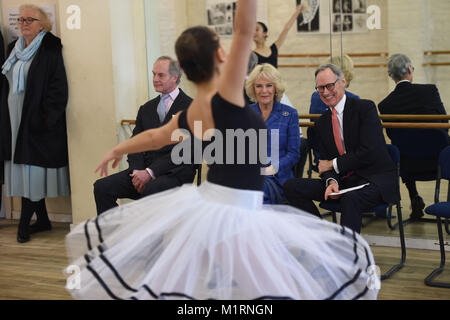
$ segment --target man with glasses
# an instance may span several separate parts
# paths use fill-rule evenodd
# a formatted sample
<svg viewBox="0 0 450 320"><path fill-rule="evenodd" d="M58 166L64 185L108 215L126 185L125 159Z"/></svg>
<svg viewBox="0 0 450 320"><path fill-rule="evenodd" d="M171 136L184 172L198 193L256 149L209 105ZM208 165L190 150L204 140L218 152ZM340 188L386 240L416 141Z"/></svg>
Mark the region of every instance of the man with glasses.
<svg viewBox="0 0 450 320"><path fill-rule="evenodd" d="M388 74L396 84L394 91L389 94L378 106L380 114L421 114L446 115L446 111L440 97L439 92L436 86L432 84L413 84L414 68L410 59L405 54L393 54L388 61ZM424 215L423 211L425 204L418 192L416 186L416 182L406 176L402 175L402 179L406 186L410 197L412 211L410 217L413 220L418 220ZM402 157L401 162L402 171L416 174L425 174L435 172L437 167L437 161L426 161L422 159L406 159ZM391 129L387 129L386 131L389 138L391 138ZM449 122L445 120L441 122Z"/></svg>
<svg viewBox="0 0 450 320"><path fill-rule="evenodd" d="M316 72L316 87L321 99L329 108L316 123L316 133L320 156L319 169L320 179L292 179L287 181L284 186L284 190L289 203L293 206L320 217L319 212L313 201L321 201L326 200L339 201L341 209L341 224L359 233L361 228L362 214L385 202L391 203L396 201L400 198L396 168L387 150L382 128L375 105L372 101L355 99L345 95L346 80L341 69L333 64L321 65ZM365 185L363 188L340 195L330 195L344 189Z"/></svg>

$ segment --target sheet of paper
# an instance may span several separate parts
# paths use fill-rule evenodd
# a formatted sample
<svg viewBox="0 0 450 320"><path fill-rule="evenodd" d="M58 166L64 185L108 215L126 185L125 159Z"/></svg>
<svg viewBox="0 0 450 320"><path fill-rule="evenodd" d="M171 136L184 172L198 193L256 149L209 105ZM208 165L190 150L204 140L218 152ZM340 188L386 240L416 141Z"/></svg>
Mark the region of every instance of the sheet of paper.
<svg viewBox="0 0 450 320"><path fill-rule="evenodd" d="M332 196L345 194L345 193L356 190L361 189L364 187L369 185L369 183L363 185L361 185L346 189L340 190L339 192L335 193L331 193L330 195Z"/></svg>

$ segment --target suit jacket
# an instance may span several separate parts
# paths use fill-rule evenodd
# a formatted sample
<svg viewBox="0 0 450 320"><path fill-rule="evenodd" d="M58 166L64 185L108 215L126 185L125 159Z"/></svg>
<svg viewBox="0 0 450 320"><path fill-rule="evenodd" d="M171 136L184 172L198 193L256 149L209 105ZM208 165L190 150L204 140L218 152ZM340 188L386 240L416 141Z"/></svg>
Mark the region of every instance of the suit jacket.
<svg viewBox="0 0 450 320"><path fill-rule="evenodd" d="M340 156L334 141L332 125L332 117L331 110L326 111L316 124L316 131L320 154L320 159L329 160L337 159L337 163L340 173L339 175L333 170L324 173L322 176L324 182L330 178L336 179L340 183L346 174L353 171L355 175L363 178L378 187L381 192L384 201L390 203L395 203L400 199L397 170L388 152L379 117L374 102L367 100L360 100L348 97L344 108L343 121L344 142L346 150L346 154Z"/></svg>
<svg viewBox="0 0 450 320"><path fill-rule="evenodd" d="M437 88L435 85L427 84L415 84L408 82L399 82L396 87L384 100L379 103L378 107L381 114L428 114L445 115L446 111L442 102ZM390 138L390 130L386 129L388 135ZM448 122L447 119L441 122Z"/></svg>
<svg viewBox="0 0 450 320"><path fill-rule="evenodd" d="M296 165L300 158L300 141L298 119L298 113L296 109L277 102L274 105L272 112L266 122L267 128L269 133L268 146L268 155L271 155L270 130L279 129L279 170L275 177L281 186L289 179L293 178L293 167ZM250 105L257 113L261 115L261 112L258 104Z"/></svg>
<svg viewBox="0 0 450 320"><path fill-rule="evenodd" d="M192 181L195 174L195 169L193 165L175 165L171 160L171 151L175 145L169 145L159 150L151 151L135 154L128 155L129 171L138 170L142 170L149 167L154 173L156 177L163 175L175 175L183 182ZM138 112L135 129L132 131L134 136L146 130L160 127L168 123L172 118L177 113L188 108L193 100L180 89L179 94L173 103L162 124L160 123L159 116L157 112L157 108L160 101L160 96L152 100L141 106Z"/></svg>

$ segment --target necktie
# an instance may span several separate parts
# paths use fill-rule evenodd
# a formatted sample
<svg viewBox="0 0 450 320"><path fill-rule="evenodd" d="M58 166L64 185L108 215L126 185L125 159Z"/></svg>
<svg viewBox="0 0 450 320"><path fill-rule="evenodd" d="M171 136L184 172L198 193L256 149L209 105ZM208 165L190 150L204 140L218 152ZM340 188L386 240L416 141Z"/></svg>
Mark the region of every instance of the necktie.
<svg viewBox="0 0 450 320"><path fill-rule="evenodd" d="M166 116L166 100L168 99L169 95L165 94L161 97L160 103L158 105L157 112L159 116L160 122L163 123Z"/></svg>
<svg viewBox="0 0 450 320"><path fill-rule="evenodd" d="M332 108L332 123L334 139L336 146L340 155L342 155L346 152L344 152L344 147L343 147L341 135L340 130L340 126L339 121L337 116L337 112L335 108Z"/></svg>
<svg viewBox="0 0 450 320"><path fill-rule="evenodd" d="M341 137L340 126L339 121L337 116L337 112L335 108L332 108L332 120L333 134L336 146L340 155L346 154L345 153ZM347 173L342 179L346 179L354 173L353 171Z"/></svg>

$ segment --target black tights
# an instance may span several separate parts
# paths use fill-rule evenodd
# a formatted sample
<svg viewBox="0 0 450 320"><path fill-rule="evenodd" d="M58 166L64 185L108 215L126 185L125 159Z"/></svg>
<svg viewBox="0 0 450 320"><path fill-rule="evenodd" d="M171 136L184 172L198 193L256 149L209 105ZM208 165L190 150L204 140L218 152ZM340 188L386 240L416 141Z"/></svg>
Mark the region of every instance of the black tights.
<svg viewBox="0 0 450 320"><path fill-rule="evenodd" d="M29 225L32 217L34 213L36 213L37 219L37 224L46 224L50 223L48 216L47 210L46 208L45 199L35 202L23 197L22 200L22 206L20 219L19 223L18 232L22 237L29 237Z"/></svg>

